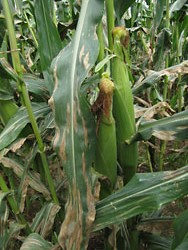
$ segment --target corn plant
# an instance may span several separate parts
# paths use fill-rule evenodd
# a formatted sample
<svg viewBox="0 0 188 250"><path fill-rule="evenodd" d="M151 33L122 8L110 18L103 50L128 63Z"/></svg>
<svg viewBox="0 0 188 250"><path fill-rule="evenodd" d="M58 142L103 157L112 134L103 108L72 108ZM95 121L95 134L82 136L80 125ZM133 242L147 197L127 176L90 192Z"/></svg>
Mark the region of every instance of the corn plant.
<svg viewBox="0 0 188 250"><path fill-rule="evenodd" d="M159 246L163 249L187 249L187 225L183 226L181 238L178 234L183 220L187 219L187 210L174 221L174 238L169 240L139 232L136 226L142 216L149 216L153 211L160 210L164 205L187 195L188 173L187 161L176 169L164 171L165 151L169 140L177 148L179 142L184 142L187 151L188 127L188 115L186 99L188 66L186 38L187 6L185 1L159 1L87 0L79 1L27 0L11 1L1 0L0 28L0 146L0 249L89 249L90 238L98 232L102 233L108 228L111 233L104 240L104 249L139 249L141 244L153 247ZM155 171L157 158L152 162L151 148L160 147L158 172L138 173L139 141L147 145L146 151L151 171Z"/></svg>

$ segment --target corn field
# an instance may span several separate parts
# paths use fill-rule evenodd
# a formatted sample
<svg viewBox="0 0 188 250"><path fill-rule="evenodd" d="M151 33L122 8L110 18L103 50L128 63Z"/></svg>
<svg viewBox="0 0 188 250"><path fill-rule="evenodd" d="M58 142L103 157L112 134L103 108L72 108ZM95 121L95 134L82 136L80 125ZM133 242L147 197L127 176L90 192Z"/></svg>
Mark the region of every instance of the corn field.
<svg viewBox="0 0 188 250"><path fill-rule="evenodd" d="M188 28L188 4L187 0L33 0L0 0L0 249L5 250L81 250L85 249L124 250L188 250L188 208L187 204L188 186ZM147 225L159 223L169 222L172 232L164 236L147 229ZM163 214L173 204L177 204L182 212Z"/></svg>

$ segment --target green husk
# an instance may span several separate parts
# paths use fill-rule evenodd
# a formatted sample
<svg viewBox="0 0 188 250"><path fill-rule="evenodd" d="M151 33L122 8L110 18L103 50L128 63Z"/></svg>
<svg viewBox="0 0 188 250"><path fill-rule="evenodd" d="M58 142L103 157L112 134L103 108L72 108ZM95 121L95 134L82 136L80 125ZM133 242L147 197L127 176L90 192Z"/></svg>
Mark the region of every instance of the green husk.
<svg viewBox="0 0 188 250"><path fill-rule="evenodd" d="M137 143L129 144L129 141L134 134L136 130L135 121L133 101L133 97L129 77L129 73L128 68L124 60L127 56L127 52L126 54L125 51L128 45L129 39L128 33L125 28L121 27L113 28L114 48L114 52L116 56L112 61L112 76L115 84L115 88L113 106L113 114L116 122L117 142L117 151L118 161L124 173L124 178L125 182L128 182L136 172L137 162Z"/></svg>
<svg viewBox="0 0 188 250"><path fill-rule="evenodd" d="M107 78L102 78L99 85L100 91L99 96L94 105L96 107L95 111L97 115L97 145L95 163L95 167L96 171L105 176L110 180L109 189L113 188L116 182L117 172L117 163L116 135L115 122L112 113L112 102L114 89L114 85L112 81Z"/></svg>

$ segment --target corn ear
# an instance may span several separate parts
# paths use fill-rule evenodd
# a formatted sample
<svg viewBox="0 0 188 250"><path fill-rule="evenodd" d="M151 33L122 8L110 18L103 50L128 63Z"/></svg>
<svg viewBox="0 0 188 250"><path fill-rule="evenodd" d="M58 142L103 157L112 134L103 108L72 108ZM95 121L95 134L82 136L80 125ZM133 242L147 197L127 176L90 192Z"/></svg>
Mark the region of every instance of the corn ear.
<svg viewBox="0 0 188 250"><path fill-rule="evenodd" d="M95 161L95 167L96 171L107 177L111 183L110 187L113 188L116 182L117 172L117 158L116 139L116 135L115 122L112 113L112 102L114 89L114 85L112 81L107 78L103 78L100 82L99 88L100 90L99 95L97 99L92 108L97 115L97 145Z"/></svg>
<svg viewBox="0 0 188 250"><path fill-rule="evenodd" d="M123 27L118 27L113 29L114 47L114 52L116 56L112 61L112 76L115 84L115 88L113 106L113 114L116 122L117 142L117 150L118 160L123 170L125 178L125 182L128 182L136 172L137 160L137 143L130 144L129 146L128 142L135 133L136 129L134 112L133 99L129 77L129 74L127 66L124 61L125 56L123 52L128 44L129 38L127 31Z"/></svg>

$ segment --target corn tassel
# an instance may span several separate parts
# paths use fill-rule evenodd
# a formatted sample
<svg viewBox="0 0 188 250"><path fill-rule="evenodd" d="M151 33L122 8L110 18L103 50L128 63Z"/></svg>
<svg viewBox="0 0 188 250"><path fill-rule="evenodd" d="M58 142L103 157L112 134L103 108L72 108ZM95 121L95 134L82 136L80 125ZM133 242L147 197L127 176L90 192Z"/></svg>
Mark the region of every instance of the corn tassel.
<svg viewBox="0 0 188 250"><path fill-rule="evenodd" d="M116 182L117 172L117 160L116 137L115 122L112 113L112 102L114 89L114 85L112 81L107 78L103 78L100 82L99 88L100 90L99 95L96 101L92 107L93 112L95 112L97 116L97 145L95 165L95 169L100 173L105 176L109 179L111 183L109 186L109 190L112 190Z"/></svg>
<svg viewBox="0 0 188 250"><path fill-rule="evenodd" d="M122 169L124 173L124 178L125 182L128 182L136 172L137 160L137 143L128 144L129 141L134 134L136 129L135 122L134 112L133 99L129 77L128 69L124 61L125 54L124 56L123 50L127 47L129 40L128 32L123 27L118 27L113 29L114 47L114 52L116 56L112 62L112 76L115 84L115 88L113 106L113 112L116 123L117 141L117 154L118 160Z"/></svg>

